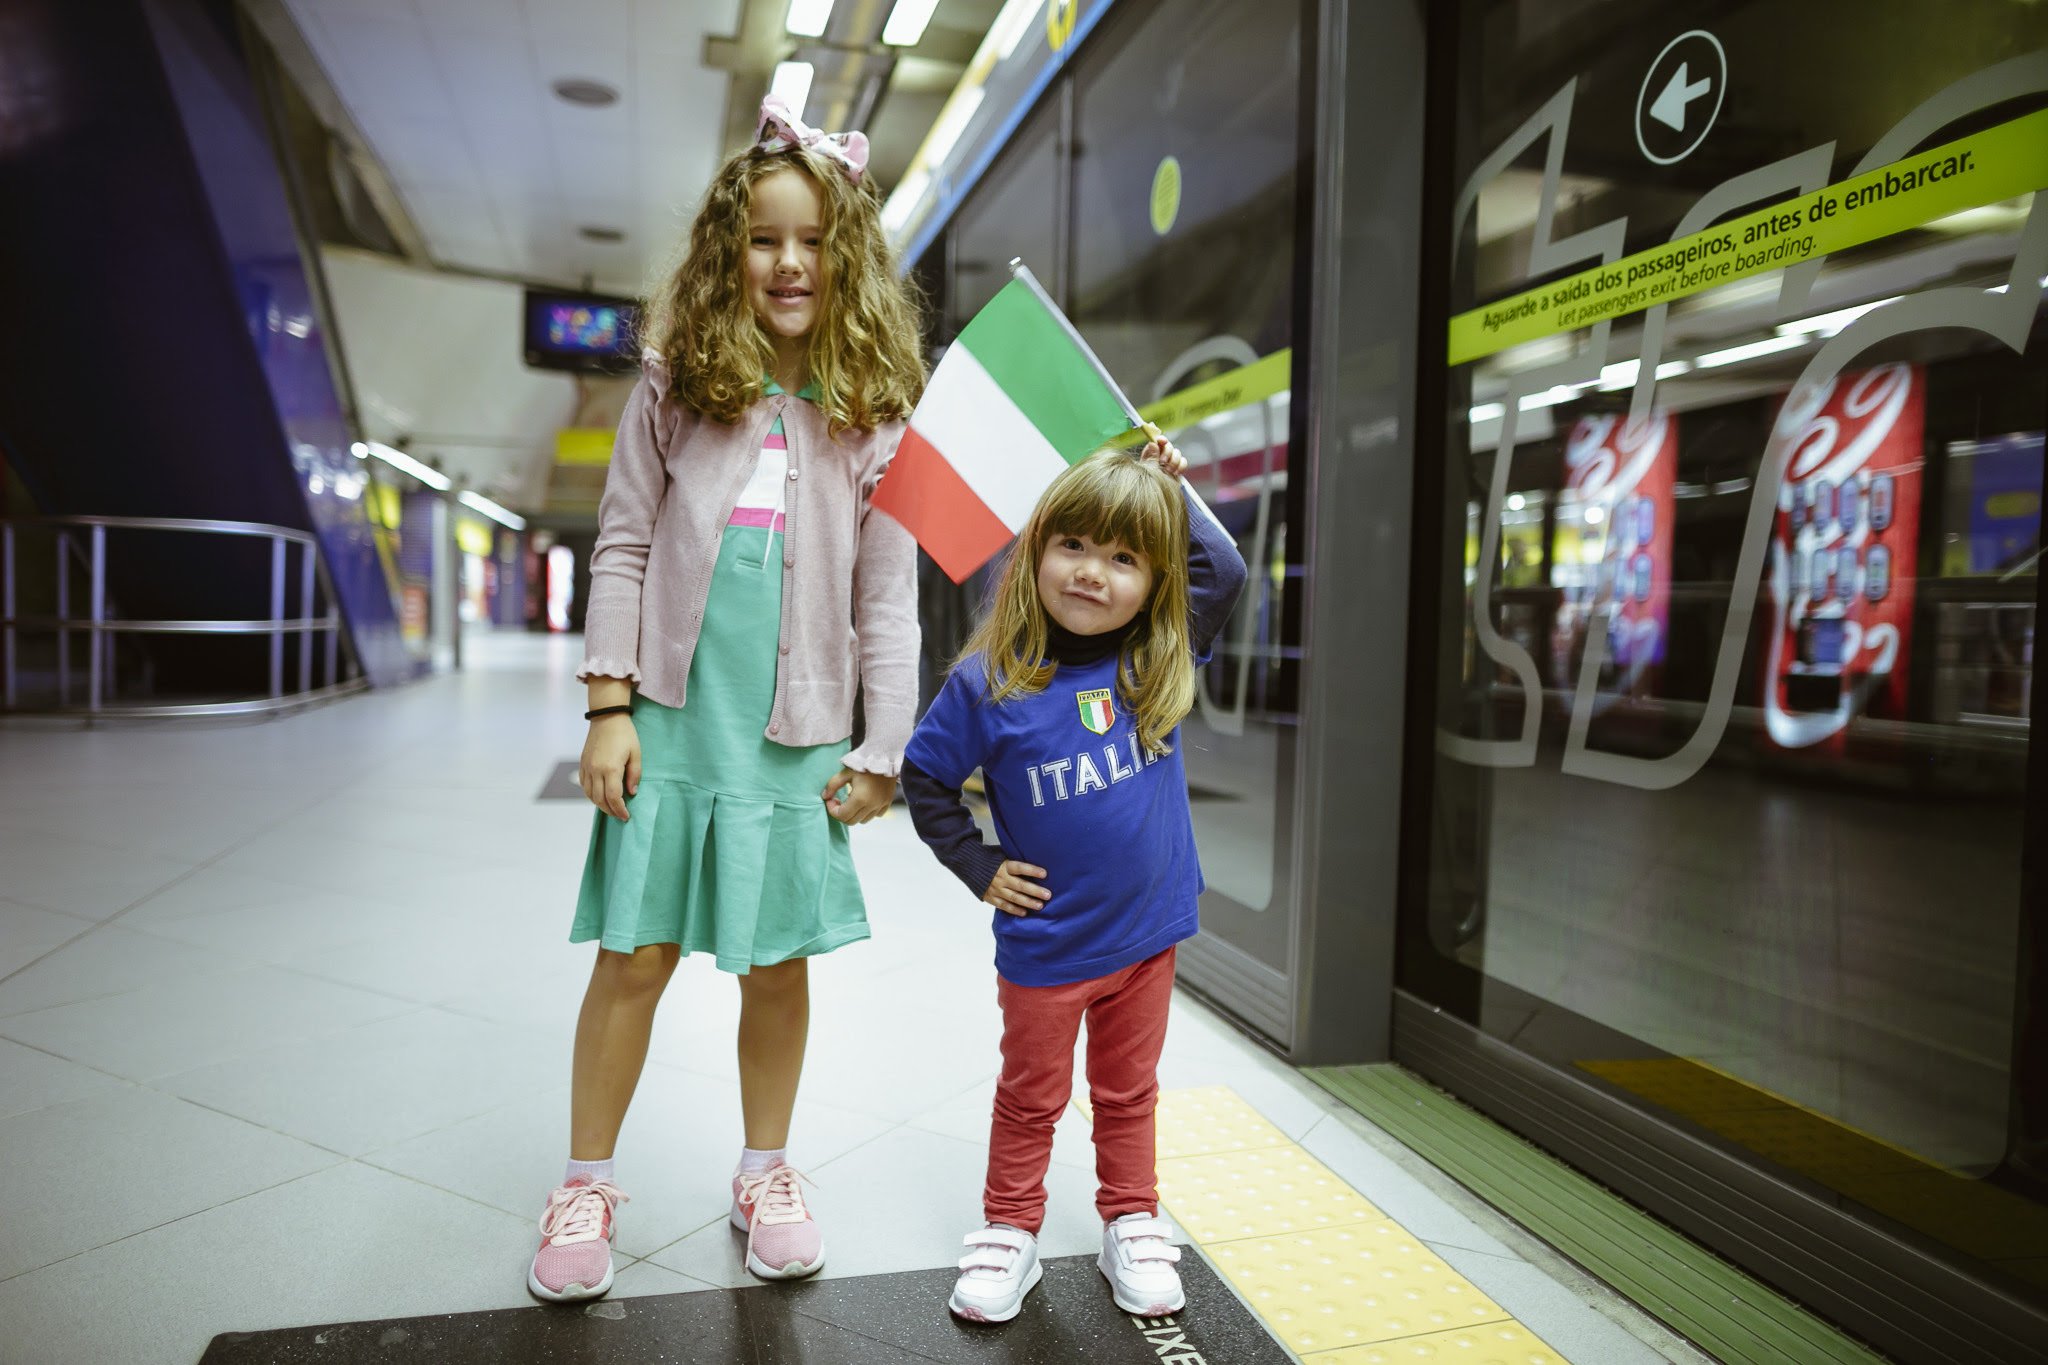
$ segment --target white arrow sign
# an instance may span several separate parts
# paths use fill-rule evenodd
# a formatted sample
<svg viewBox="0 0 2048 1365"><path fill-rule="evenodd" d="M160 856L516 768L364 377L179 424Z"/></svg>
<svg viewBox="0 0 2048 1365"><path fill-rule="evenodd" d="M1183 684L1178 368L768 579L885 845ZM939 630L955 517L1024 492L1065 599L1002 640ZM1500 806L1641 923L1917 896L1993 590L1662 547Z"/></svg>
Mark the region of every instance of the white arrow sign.
<svg viewBox="0 0 2048 1365"><path fill-rule="evenodd" d="M1665 88L1656 98L1649 111L1650 115L1676 131L1683 131L1686 121L1688 107L1695 100L1708 94L1713 85L1710 77L1688 84L1689 66L1682 61Z"/></svg>

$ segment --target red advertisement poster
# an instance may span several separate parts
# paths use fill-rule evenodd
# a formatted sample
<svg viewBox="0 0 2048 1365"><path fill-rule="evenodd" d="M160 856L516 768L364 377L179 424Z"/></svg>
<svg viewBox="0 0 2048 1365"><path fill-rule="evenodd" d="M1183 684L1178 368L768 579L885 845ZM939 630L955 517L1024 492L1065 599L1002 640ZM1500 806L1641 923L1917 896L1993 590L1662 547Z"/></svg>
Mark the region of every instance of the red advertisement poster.
<svg viewBox="0 0 2048 1365"><path fill-rule="evenodd" d="M1893 364L1839 377L1811 393L1789 395L1778 416L1771 449L1781 471L1768 580L1770 618L1764 693L1767 733L1778 748L1840 750L1844 730L1858 716L1904 719L1923 468L1925 377L1920 366Z"/></svg>
<svg viewBox="0 0 2048 1365"><path fill-rule="evenodd" d="M1665 658L1669 618L1674 498L1678 449L1676 416L1658 409L1638 428L1631 428L1625 413L1596 414L1579 419L1566 438L1566 504L1560 509L1557 556L1561 588L1560 635L1574 643L1606 612L1608 676L1602 679L1602 690L1626 696L1653 693L1657 670Z"/></svg>

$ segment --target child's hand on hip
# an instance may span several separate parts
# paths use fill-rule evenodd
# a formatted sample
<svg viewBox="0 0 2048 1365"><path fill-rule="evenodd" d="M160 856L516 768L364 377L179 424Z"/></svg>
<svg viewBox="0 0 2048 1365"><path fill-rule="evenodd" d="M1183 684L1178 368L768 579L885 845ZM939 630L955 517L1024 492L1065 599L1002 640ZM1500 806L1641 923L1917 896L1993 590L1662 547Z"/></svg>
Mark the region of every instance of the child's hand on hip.
<svg viewBox="0 0 2048 1365"><path fill-rule="evenodd" d="M1147 444L1142 451L1142 458L1159 465L1164 472L1177 480L1181 478L1187 464L1186 459L1176 446L1162 437Z"/></svg>
<svg viewBox="0 0 2048 1365"><path fill-rule="evenodd" d="M590 723L578 768L578 782L586 797L601 810L622 822L630 819L624 798L636 795L641 776L642 756L636 730L629 715L617 714L600 717Z"/></svg>
<svg viewBox="0 0 2048 1365"><path fill-rule="evenodd" d="M1002 864L982 900L1005 913L1020 917L1042 908L1049 899L1051 892L1037 881L1047 875L1044 869L1010 859Z"/></svg>
<svg viewBox="0 0 2048 1365"><path fill-rule="evenodd" d="M829 781L822 794L830 816L849 826L864 823L884 813L892 802L898 782L893 777L841 768ZM851 789L843 801L838 794L845 787Z"/></svg>

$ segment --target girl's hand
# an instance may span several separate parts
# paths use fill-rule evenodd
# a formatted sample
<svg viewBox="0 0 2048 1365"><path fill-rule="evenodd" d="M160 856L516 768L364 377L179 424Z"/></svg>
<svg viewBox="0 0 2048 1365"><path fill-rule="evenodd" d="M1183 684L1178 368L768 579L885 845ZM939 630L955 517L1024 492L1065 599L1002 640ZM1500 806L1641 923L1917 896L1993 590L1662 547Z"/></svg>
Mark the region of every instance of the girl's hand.
<svg viewBox="0 0 2048 1365"><path fill-rule="evenodd" d="M636 795L641 776L642 758L637 732L629 715L615 714L597 718L590 723L579 764L578 782L586 797L601 810L622 822L630 819L624 798Z"/></svg>
<svg viewBox="0 0 2048 1365"><path fill-rule="evenodd" d="M1148 443L1144 448L1141 457L1159 465L1163 471L1176 480L1181 478L1188 462L1177 447L1163 438Z"/></svg>
<svg viewBox="0 0 2048 1365"><path fill-rule="evenodd" d="M841 768L824 788L823 796L829 815L849 826L862 824L884 813L893 800L898 781L893 777ZM836 793L850 784L852 790L843 802Z"/></svg>
<svg viewBox="0 0 2048 1365"><path fill-rule="evenodd" d="M1020 917L1042 908L1050 897L1050 891L1036 880L1047 875L1044 869L1009 859L1003 863L983 898L984 902L1006 913Z"/></svg>

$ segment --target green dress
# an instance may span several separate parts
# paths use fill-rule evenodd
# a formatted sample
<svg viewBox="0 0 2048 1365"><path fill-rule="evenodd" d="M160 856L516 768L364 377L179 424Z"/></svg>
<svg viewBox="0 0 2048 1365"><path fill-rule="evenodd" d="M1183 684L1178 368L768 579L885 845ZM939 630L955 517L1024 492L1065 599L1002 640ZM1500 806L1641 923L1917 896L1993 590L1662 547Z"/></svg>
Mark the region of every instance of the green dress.
<svg viewBox="0 0 2048 1365"><path fill-rule="evenodd" d="M739 974L869 937L864 902L850 853L849 830L826 812L821 793L848 749L845 742L796 749L765 738L775 690L783 577L779 502L786 447L779 418L764 445L762 470L749 485L724 535L687 684L687 703L678 710L636 696L632 718L642 749L642 779L627 801L629 822L596 811L570 940L625 953L653 943L677 943L685 953L710 952L721 969Z"/></svg>

